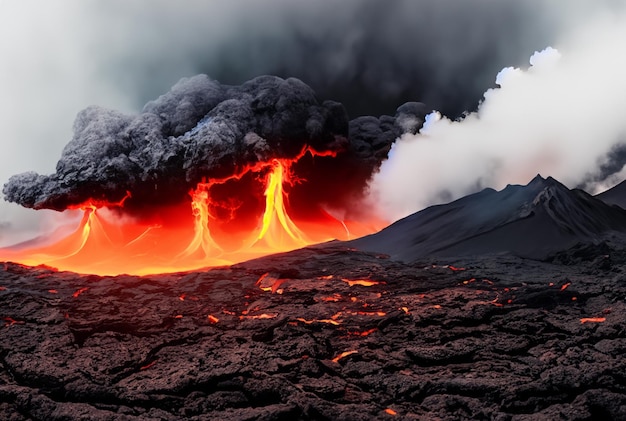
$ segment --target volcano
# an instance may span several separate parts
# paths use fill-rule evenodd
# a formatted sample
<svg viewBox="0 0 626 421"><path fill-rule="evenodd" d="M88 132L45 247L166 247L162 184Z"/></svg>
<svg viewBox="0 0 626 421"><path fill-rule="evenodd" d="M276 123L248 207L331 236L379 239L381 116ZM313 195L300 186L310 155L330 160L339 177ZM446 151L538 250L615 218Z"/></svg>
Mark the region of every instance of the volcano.
<svg viewBox="0 0 626 421"><path fill-rule="evenodd" d="M349 245L358 249L385 253L396 259L409 262L427 257L438 256L443 257L511 253L521 257L536 259L544 259L554 253L566 250L578 244L597 244L607 240L622 241L626 238L626 210L612 206L599 199L616 199L622 197L617 190L596 198L581 190L575 189L571 190L551 177L545 178L537 175L528 185L509 185L501 191L487 189L447 204L430 207L405 218L378 233L352 241Z"/></svg>
<svg viewBox="0 0 626 421"><path fill-rule="evenodd" d="M26 207L78 213L79 226L0 251L0 330L0 418L10 420L304 420L430 420L623 419L626 412L626 311L624 286L626 210L539 175L526 186L509 186L500 192L490 189L418 212L373 235L346 242L324 240L350 239L375 231L376 221L364 200L368 181L385 159L395 138L418 131L424 121L424 104L405 103L391 116L363 116L349 121L341 104L318 100L309 87L299 80L262 77L231 87L201 76L183 80L133 117L94 107L80 113L54 174L23 173L10 178L3 191L7 199Z"/></svg>

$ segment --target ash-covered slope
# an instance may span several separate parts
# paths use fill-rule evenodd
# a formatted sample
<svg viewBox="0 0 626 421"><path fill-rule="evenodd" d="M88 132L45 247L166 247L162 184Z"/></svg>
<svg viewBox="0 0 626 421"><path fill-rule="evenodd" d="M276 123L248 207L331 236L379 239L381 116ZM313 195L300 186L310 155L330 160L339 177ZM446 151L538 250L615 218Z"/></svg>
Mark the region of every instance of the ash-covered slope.
<svg viewBox="0 0 626 421"><path fill-rule="evenodd" d="M626 180L625 180L610 189L595 196L597 198L610 205L616 205L626 210Z"/></svg>
<svg viewBox="0 0 626 421"><path fill-rule="evenodd" d="M428 256L463 256L509 252L523 257L543 258L552 253L568 249L578 243L591 243L601 241L611 235L626 236L626 210L608 205L581 190L570 190L551 177L545 179L538 175L526 186L510 185L501 191L487 189L444 205L433 206L400 220L379 233L349 243L358 249L386 253L399 260L411 261Z"/></svg>

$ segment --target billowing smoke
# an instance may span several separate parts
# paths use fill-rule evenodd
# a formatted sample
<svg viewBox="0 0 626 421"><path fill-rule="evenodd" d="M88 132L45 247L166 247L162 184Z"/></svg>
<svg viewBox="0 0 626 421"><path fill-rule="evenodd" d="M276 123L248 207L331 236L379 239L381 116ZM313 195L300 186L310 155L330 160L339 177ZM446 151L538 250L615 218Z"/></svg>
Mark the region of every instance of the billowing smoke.
<svg viewBox="0 0 626 421"><path fill-rule="evenodd" d="M205 179L223 179L240 174L247 168L276 159L295 159L308 148L312 153L333 154L332 160L321 168L311 163L305 173L297 176L305 178L309 193L300 193L301 197L317 196L309 204L321 204L346 211L351 202L362 195L366 182L385 157L393 141L403 133L416 133L422 125L425 114L424 104L408 103L400 107L395 116L365 117L354 120L350 125L350 139L348 118L343 105L329 100L319 104L312 89L296 78L284 79L274 76L260 76L239 86L222 85L203 74L179 81L169 92L146 104L142 112L133 116L97 107L90 107L80 112L74 124L74 136L65 148L53 174L45 175L29 172L13 176L3 188L5 199L29 208L62 210L94 200L107 203L119 202L130 192L125 208L157 209L161 206L184 201L190 191Z"/></svg>
<svg viewBox="0 0 626 421"><path fill-rule="evenodd" d="M582 184L591 190L594 183L622 170L624 163L624 148L626 97L626 13L620 8L610 13L597 15L585 25L557 42L558 49L548 48L532 55L528 69L505 68L497 75L496 82L499 87L487 91L478 110L457 121L451 120L436 113L428 117L425 126L418 135L405 135L393 145L389 160L385 162L371 184L373 198L392 216L400 217L434 203L451 200L485 187L502 188L508 183L526 184L538 173L552 176L573 188Z"/></svg>

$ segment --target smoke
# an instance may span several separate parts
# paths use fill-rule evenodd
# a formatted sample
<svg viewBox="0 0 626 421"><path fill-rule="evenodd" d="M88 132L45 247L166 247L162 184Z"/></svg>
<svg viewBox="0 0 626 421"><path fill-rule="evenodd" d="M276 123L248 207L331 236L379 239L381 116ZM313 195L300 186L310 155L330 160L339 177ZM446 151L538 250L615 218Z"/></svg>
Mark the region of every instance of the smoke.
<svg viewBox="0 0 626 421"><path fill-rule="evenodd" d="M301 0L242 0L220 1L188 0L183 3L160 0L85 2L81 0L58 0L53 3L34 0L0 0L0 79L4 85L0 103L0 125L2 132L0 178L4 182L11 175L30 170L50 174L66 143L72 138L72 123L77 113L92 104L126 113L139 113L143 104L165 92L181 78L203 73L220 82L237 85L262 74L299 78L312 87L320 98L343 102L350 116L392 114L401 103L420 100L452 117L474 109L485 89L492 85L493 74L506 65L521 65L531 52L544 47L586 15L585 4L606 5L611 1L568 1L566 10L556 2L504 0L452 0L436 2L424 0L323 0L314 2ZM41 212L35 213L7 203L0 203L0 245L39 230Z"/></svg>
<svg viewBox="0 0 626 421"><path fill-rule="evenodd" d="M554 43L559 49L547 48L532 55L529 68L504 68L496 77L497 88L487 90L477 111L455 121L433 112L419 135L405 135L394 144L389 157L371 183L371 194L389 216L400 217L432 204L457 198L485 187L502 188L508 183L525 184L538 173L556 178L570 187L582 185L592 190L595 183L622 170L624 159L626 93L626 14L624 9L614 9L609 12L596 14L575 32L566 34Z"/></svg>

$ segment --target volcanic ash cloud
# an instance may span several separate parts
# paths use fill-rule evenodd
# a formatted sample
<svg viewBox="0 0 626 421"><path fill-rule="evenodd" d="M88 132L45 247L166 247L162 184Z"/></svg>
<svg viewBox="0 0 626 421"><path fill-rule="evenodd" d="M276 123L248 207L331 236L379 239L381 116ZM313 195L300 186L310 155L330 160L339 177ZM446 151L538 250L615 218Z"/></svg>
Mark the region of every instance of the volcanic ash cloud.
<svg viewBox="0 0 626 421"><path fill-rule="evenodd" d="M5 199L28 208L63 210L91 201L105 204L118 202L130 193L125 206L128 210L178 203L188 199L189 192L204 180L218 180L241 174L247 168L276 159L295 159L307 150L324 155L333 156L302 175L300 197L312 197L315 203L337 208L348 207L351 198L362 196L367 180L385 157L394 139L405 132L416 133L423 121L425 109L421 103L408 103L399 107L395 117L361 117L350 122L343 105L332 101L318 102L312 89L296 78L283 79L272 76L258 77L239 86L222 85L204 74L181 80L167 93L146 105L139 115L130 115L97 107L90 107L79 113L74 124L74 136L64 149L53 174L45 175L29 172L13 176L4 187Z"/></svg>

